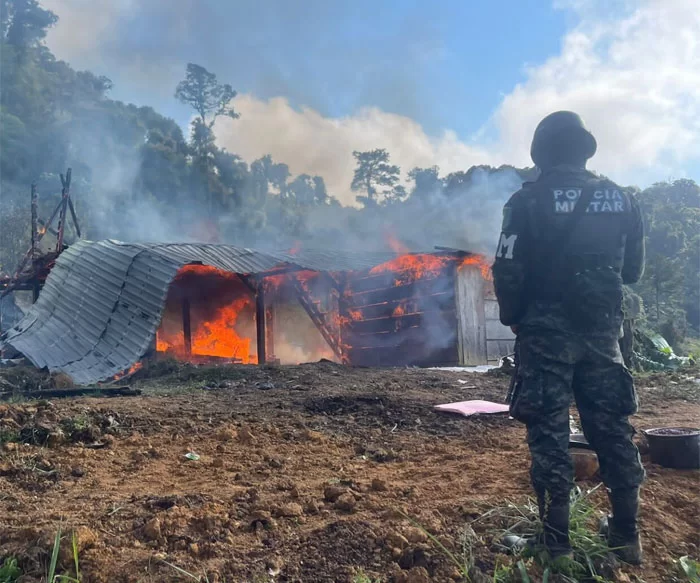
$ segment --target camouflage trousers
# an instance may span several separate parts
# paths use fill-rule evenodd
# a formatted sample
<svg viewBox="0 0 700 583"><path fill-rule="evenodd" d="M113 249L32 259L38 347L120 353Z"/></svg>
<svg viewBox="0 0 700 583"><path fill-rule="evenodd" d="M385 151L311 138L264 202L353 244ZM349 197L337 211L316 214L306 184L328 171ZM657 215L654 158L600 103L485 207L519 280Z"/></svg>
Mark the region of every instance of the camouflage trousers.
<svg viewBox="0 0 700 583"><path fill-rule="evenodd" d="M568 452L570 407L575 400L584 434L598 455L601 477L609 489L633 488L641 484L645 476L638 451L632 439L635 431L627 418L637 411L637 399L631 374L624 366L616 335L590 337L527 327L520 331L518 339L520 361L515 396L511 405L511 415L526 424L528 443L532 458L531 479L538 496L548 495L553 504L567 502L574 483L573 463Z"/></svg>

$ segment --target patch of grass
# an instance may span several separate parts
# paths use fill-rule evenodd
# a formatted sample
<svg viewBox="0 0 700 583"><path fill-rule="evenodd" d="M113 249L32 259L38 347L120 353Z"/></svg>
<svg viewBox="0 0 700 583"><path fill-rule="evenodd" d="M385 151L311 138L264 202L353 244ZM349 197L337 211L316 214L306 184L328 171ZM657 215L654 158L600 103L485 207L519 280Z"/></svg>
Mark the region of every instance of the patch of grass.
<svg viewBox="0 0 700 583"><path fill-rule="evenodd" d="M381 583L381 578L374 579L365 573L364 570L361 569L353 576L352 583Z"/></svg>
<svg viewBox="0 0 700 583"><path fill-rule="evenodd" d="M685 578L684 580L690 583L700 583L700 562L687 556L682 557L676 562L679 574L680 575Z"/></svg>
<svg viewBox="0 0 700 583"><path fill-rule="evenodd" d="M611 583L613 565L609 560L611 550L604 539L597 532L598 513L592 502L592 495L598 488L588 491L576 490L572 493L570 519L570 538L574 554L573 558L562 557L552 560L544 548L524 549L505 559L499 556L492 575L494 583L578 583L582 581L594 581L598 583ZM523 504L507 503L503 506L491 509L473 521L466 527L458 544L459 552L451 550L414 520L404 515L412 524L421 529L435 546L459 571L466 582L477 579L474 556L478 545L486 545L477 533L481 532L483 538L497 540L497 549L505 536L514 535L525 538L536 537L542 532L536 501L529 499ZM481 582L484 575L479 573ZM507 551L501 545L500 550Z"/></svg>
<svg viewBox="0 0 700 583"><path fill-rule="evenodd" d="M612 576L609 558L611 549L597 531L598 512L591 500L592 495L600 486L588 491L584 491L578 488L572 491L570 517L570 539L574 554L573 560L564 556L552 561L544 548L526 549L513 560L513 581L524 580L524 573L546 577L551 581L555 580L568 583L573 583L583 580L591 580L601 583L609 583L608 577ZM508 524L505 529L492 531L500 540L506 535L515 535L527 538L536 537L542 532L536 502L530 499L525 505L510 504L504 507L491 510L477 520L493 524L495 517L497 522ZM502 566L501 582L506 583L510 580L505 577L507 566Z"/></svg>
<svg viewBox="0 0 700 583"><path fill-rule="evenodd" d="M18 431L12 428L6 427L0 427L0 444L14 442L18 442L20 439L20 435Z"/></svg>
<svg viewBox="0 0 700 583"><path fill-rule="evenodd" d="M18 560L14 557L6 557L4 560L0 569L0 583L16 583L16 582L22 574L21 570L18 565Z"/></svg>
<svg viewBox="0 0 700 583"><path fill-rule="evenodd" d="M76 432L81 432L87 429L90 425L90 419L85 413L61 420L60 424L62 428L67 435L70 435Z"/></svg>
<svg viewBox="0 0 700 583"><path fill-rule="evenodd" d="M81 583L80 569L79 564L79 551L77 535L75 530L72 535L71 544L72 555L74 566L74 575L69 575L65 573L61 574L57 574L58 561L62 536L61 528L59 527L55 536L54 542L47 575L47 581L50 583Z"/></svg>

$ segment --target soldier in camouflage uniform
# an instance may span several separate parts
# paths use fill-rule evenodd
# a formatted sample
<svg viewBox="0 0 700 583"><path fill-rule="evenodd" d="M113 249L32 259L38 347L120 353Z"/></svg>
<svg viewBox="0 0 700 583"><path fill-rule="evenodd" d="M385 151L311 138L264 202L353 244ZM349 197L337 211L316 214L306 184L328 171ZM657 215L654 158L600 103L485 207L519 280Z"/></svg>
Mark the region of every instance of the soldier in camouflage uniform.
<svg viewBox="0 0 700 583"><path fill-rule="evenodd" d="M586 170L586 162L596 152L596 142L576 113L559 111L545 118L535 132L530 156L542 173L535 182L527 183L505 204L502 229L493 269L501 321L517 333L520 362L515 393L511 405L511 416L525 423L532 461L531 477L540 507L545 545L553 557L571 554L569 535L569 501L574 479L572 462L568 453L570 404L576 403L586 438L597 453L602 478L609 491L613 514L609 523L608 541L624 561L639 564L642 557L637 521L640 485L645 476L628 417L636 412L637 402L632 376L623 363L619 345L622 321L622 283L634 283L642 276L644 260L644 234L640 208L636 200L617 185ZM573 213L579 199L584 201L580 212Z"/></svg>

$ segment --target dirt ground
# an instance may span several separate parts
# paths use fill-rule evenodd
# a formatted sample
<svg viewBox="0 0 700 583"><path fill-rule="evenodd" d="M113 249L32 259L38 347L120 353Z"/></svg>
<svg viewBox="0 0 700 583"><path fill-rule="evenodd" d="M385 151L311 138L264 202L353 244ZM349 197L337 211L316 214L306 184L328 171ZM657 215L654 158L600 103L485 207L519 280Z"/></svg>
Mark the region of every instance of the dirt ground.
<svg viewBox="0 0 700 583"><path fill-rule="evenodd" d="M157 582L189 580L171 565L213 582L274 581L357 582L360 573L381 582L460 581L460 575L437 545L403 516L409 516L456 553L464 527L495 506L524 502L530 494L524 427L504 415L467 418L432 411L434 404L470 399L503 400L509 379L504 375L409 369L396 370L350 369L329 362L291 367L164 368L162 377L146 369L130 379L145 392L139 397L62 399L0 405L0 490L0 558L18 557L24 581L44 581L55 533L76 531L83 582ZM675 582L673 561L684 555L699 558L698 471L669 470L645 460L649 478L644 487L641 517L646 556L644 568L621 567L616 576L618 581ZM698 384L688 376L659 374L639 380L641 407L634 424L640 429L664 425L699 425ZM477 567L491 575L498 556L490 551L492 533L477 521L472 526L479 538L474 551ZM61 547L61 565L68 570L72 562L68 536ZM605 495L601 489L594 498L605 510ZM200 457L192 461L184 456L191 452Z"/></svg>

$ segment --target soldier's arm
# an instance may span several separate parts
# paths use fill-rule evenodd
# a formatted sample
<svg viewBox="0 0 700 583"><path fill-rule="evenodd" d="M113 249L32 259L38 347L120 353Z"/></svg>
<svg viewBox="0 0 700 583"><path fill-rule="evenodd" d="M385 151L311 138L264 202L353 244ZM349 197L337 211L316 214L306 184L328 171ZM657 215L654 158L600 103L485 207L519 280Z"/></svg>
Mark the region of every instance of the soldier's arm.
<svg viewBox="0 0 700 583"><path fill-rule="evenodd" d="M526 277L528 265L528 256L527 249L529 242L528 215L521 190L512 196L503 208L503 218L502 231L500 235L493 268L494 285L499 307L501 323L507 326L513 326L518 324L523 316L527 307L526 288Z"/></svg>
<svg viewBox="0 0 700 583"><path fill-rule="evenodd" d="M624 261L621 274L624 284L633 284L639 281L642 276L644 271L645 255L644 224L640 207L636 197L630 195L631 209L631 215L630 228L627 236L625 250Z"/></svg>

